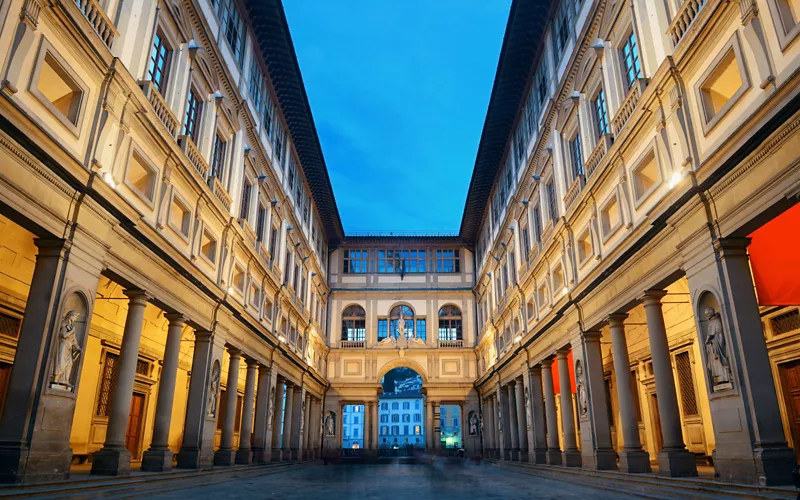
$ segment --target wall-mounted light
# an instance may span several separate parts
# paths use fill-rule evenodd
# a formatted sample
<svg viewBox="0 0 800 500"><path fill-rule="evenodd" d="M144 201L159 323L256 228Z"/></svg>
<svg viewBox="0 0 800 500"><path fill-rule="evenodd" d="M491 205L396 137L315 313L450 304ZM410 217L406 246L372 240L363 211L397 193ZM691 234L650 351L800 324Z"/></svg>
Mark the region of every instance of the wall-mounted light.
<svg viewBox="0 0 800 500"><path fill-rule="evenodd" d="M105 172L104 172L102 177L105 183L109 185L110 187L115 189L116 187L116 183L111 173L107 171Z"/></svg>
<svg viewBox="0 0 800 500"><path fill-rule="evenodd" d="M295 247L300 247L302 243L301 242L297 242L295 245Z"/></svg>
<svg viewBox="0 0 800 500"><path fill-rule="evenodd" d="M511 232L515 231L515 227L516 226L512 225L508 228Z"/></svg>
<svg viewBox="0 0 800 500"><path fill-rule="evenodd" d="M487 275L488 277L492 277L492 273L490 272L488 272Z"/></svg>
<svg viewBox="0 0 800 500"><path fill-rule="evenodd" d="M286 339L284 335L280 334L278 337L278 340L283 343L287 342L286 341Z"/></svg>
<svg viewBox="0 0 800 500"><path fill-rule="evenodd" d="M675 187L683 180L684 176L684 172L681 168L681 170L675 171L671 177L668 183L668 187L669 189L673 189Z"/></svg>
<svg viewBox="0 0 800 500"><path fill-rule="evenodd" d="M287 231L292 231L293 229L294 228L290 225L287 225L286 228Z"/></svg>
<svg viewBox="0 0 800 500"><path fill-rule="evenodd" d="M567 287L565 286L564 286L561 291L562 295L566 295L569 291Z"/></svg>
<svg viewBox="0 0 800 500"><path fill-rule="evenodd" d="M501 259L500 258L493 255L492 256L498 263Z"/></svg>
<svg viewBox="0 0 800 500"><path fill-rule="evenodd" d="M524 199L520 202L524 205L528 205L529 204L529 200L528 199Z"/></svg>
<svg viewBox="0 0 800 500"><path fill-rule="evenodd" d="M271 205L273 205L273 206L278 204L278 200L274 198L271 200L270 201Z"/></svg>
<svg viewBox="0 0 800 500"><path fill-rule="evenodd" d="M519 343L522 339L522 335L521 334L519 335L515 338L515 343Z"/></svg>
<svg viewBox="0 0 800 500"><path fill-rule="evenodd" d="M233 287L229 287L227 291L228 294L233 294L234 290L234 288Z"/></svg>
<svg viewBox="0 0 800 500"><path fill-rule="evenodd" d="M541 176L537 174L534 174L531 176L534 181L538 181L541 180Z"/></svg>

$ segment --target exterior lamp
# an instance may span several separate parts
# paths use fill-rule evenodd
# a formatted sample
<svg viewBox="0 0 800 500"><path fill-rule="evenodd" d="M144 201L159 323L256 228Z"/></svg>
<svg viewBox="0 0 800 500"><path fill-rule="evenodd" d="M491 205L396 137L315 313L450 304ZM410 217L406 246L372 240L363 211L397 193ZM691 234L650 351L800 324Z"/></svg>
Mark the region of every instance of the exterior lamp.
<svg viewBox="0 0 800 500"><path fill-rule="evenodd" d="M521 341L522 340L522 336L521 334L519 335L515 338L515 342L517 343Z"/></svg>
<svg viewBox="0 0 800 500"><path fill-rule="evenodd" d="M683 170L679 170L674 172L669 181L668 184L669 189L672 189L678 185L682 180L684 176Z"/></svg>
<svg viewBox="0 0 800 500"><path fill-rule="evenodd" d="M107 171L105 172L104 172L102 177L104 181L105 182L112 188L116 189L116 183L113 178L112 174L108 171Z"/></svg>
<svg viewBox="0 0 800 500"><path fill-rule="evenodd" d="M567 287L565 286L564 286L561 293L563 294L561 295L566 295L569 291Z"/></svg>
<svg viewBox="0 0 800 500"><path fill-rule="evenodd" d="M286 339L284 335L280 334L278 337L278 340L283 343L287 342L286 341Z"/></svg>
<svg viewBox="0 0 800 500"><path fill-rule="evenodd" d="M233 294L234 290L234 288L233 287L229 287L227 291L228 294Z"/></svg>

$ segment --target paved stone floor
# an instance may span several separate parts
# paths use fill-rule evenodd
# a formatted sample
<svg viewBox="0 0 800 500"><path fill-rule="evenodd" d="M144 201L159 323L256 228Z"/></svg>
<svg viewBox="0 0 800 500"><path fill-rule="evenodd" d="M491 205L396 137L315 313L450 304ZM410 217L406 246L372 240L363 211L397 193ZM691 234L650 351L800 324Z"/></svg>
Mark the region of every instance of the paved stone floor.
<svg viewBox="0 0 800 500"><path fill-rule="evenodd" d="M435 465L337 465L319 466L262 477L242 478L212 486L184 490L158 495L148 495L148 499L211 499L215 500L236 499L292 499L359 500L382 499L436 500L527 499L613 499L640 498L609 491L505 471L490 465L449 466Z"/></svg>

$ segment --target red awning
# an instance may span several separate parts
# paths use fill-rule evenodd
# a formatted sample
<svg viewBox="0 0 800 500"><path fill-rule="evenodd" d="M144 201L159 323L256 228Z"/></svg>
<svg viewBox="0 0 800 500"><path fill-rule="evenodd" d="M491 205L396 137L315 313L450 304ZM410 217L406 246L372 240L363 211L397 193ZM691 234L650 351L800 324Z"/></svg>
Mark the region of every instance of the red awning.
<svg viewBox="0 0 800 500"><path fill-rule="evenodd" d="M752 242L748 248L759 305L770 306L800 305L800 203L758 229L750 235Z"/></svg>
<svg viewBox="0 0 800 500"><path fill-rule="evenodd" d="M568 361L570 380L571 390L572 394L576 392L576 387L573 356L571 349L568 355ZM558 368L558 362L556 358L552 366L553 379L554 387L554 391L556 394L560 394L560 388Z"/></svg>

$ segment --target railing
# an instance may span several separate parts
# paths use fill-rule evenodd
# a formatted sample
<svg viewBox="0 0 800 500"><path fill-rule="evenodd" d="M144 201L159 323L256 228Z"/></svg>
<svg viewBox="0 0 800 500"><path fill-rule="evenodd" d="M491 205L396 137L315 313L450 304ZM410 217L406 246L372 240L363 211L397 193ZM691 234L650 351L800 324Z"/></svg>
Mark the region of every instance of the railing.
<svg viewBox="0 0 800 500"><path fill-rule="evenodd" d="M459 339L460 340L439 340L439 347L442 348L463 348L463 340Z"/></svg>
<svg viewBox="0 0 800 500"><path fill-rule="evenodd" d="M379 457L412 457L419 453L423 451L422 449L417 449L412 445L409 445L396 448L379 448L378 453Z"/></svg>
<svg viewBox="0 0 800 500"><path fill-rule="evenodd" d="M248 242L255 247L257 242L256 239L256 234L246 219L240 218L238 221L244 232Z"/></svg>
<svg viewBox="0 0 800 500"><path fill-rule="evenodd" d="M114 26L112 21L108 17L97 0L73 0L74 4L101 39L105 46L110 49L113 42L118 33Z"/></svg>
<svg viewBox="0 0 800 500"><path fill-rule="evenodd" d="M565 205L567 210L568 210L577 198L580 192L585 184L585 178L583 174L577 174L574 179L564 198Z"/></svg>
<svg viewBox="0 0 800 500"><path fill-rule="evenodd" d="M590 178L604 157L611 145L612 139L609 134L605 134L601 136L592 152L588 158L585 165L586 179Z"/></svg>
<svg viewBox="0 0 800 500"><path fill-rule="evenodd" d="M181 149L202 179L204 182L207 178L210 168L205 160L190 137L185 135L183 135L178 137L178 142Z"/></svg>
<svg viewBox="0 0 800 500"><path fill-rule="evenodd" d="M674 17L667 31L675 48L687 32L703 7L706 3L706 0L685 0Z"/></svg>
<svg viewBox="0 0 800 500"><path fill-rule="evenodd" d="M172 138L176 137L179 126L179 122L159 92L150 80L143 80L138 82L141 89L151 105L154 113L165 127Z"/></svg>
<svg viewBox="0 0 800 500"><path fill-rule="evenodd" d="M265 246L260 242L258 242L257 247L258 252L259 254L264 260L268 265L271 265L271 256L269 252Z"/></svg>
<svg viewBox="0 0 800 500"><path fill-rule="evenodd" d="M646 85L646 79L639 78L629 91L612 120L612 129L615 136L618 136L620 132L634 112L640 99Z"/></svg>
<svg viewBox="0 0 800 500"><path fill-rule="evenodd" d="M344 348L344 349L348 348L352 349L361 348L365 348L365 341L361 340L340 340L340 348Z"/></svg>
<svg viewBox="0 0 800 500"><path fill-rule="evenodd" d="M352 449L354 448L342 448L341 451L341 456L344 457L358 457L362 456L362 449L358 448Z"/></svg>
<svg viewBox="0 0 800 500"><path fill-rule="evenodd" d="M214 194L222 203L226 210L230 211L232 200L230 196L227 191L217 177L214 177L213 181L213 185L212 189Z"/></svg>

